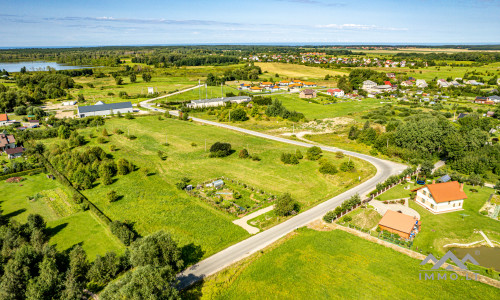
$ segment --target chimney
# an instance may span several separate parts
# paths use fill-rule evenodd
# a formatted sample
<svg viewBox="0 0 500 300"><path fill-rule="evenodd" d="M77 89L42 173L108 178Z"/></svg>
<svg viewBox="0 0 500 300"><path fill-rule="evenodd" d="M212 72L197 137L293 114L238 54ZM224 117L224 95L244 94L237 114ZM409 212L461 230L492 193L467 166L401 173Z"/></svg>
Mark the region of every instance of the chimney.
<svg viewBox="0 0 500 300"><path fill-rule="evenodd" d="M461 183L460 186L460 191L463 192L464 184L465 183Z"/></svg>
<svg viewBox="0 0 500 300"><path fill-rule="evenodd" d="M433 179L432 184L435 184L435 180L434 181Z"/></svg>

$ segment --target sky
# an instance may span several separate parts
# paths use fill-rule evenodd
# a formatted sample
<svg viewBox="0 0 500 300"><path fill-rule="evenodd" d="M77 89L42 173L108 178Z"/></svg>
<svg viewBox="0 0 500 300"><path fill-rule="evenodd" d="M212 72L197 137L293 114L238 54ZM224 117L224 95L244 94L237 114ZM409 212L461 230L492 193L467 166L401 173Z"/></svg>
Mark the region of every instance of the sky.
<svg viewBox="0 0 500 300"><path fill-rule="evenodd" d="M201 0L134 0L87 0L83 1L35 0L0 0L0 47L98 46L113 45L221 44L333 44L337 43L370 44L500 44L500 0L399 0L395 1L351 0L255 0L251 1Z"/></svg>

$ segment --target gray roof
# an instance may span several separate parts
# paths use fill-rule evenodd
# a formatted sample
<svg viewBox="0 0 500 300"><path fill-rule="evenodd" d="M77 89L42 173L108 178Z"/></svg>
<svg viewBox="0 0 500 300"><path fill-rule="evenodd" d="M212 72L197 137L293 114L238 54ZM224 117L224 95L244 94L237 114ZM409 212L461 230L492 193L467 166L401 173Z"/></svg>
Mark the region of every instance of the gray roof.
<svg viewBox="0 0 500 300"><path fill-rule="evenodd" d="M119 103L104 104L85 106L78 106L78 112L81 113L87 113L100 111L111 110L119 109L132 108L132 106L131 102L121 102Z"/></svg>
<svg viewBox="0 0 500 300"><path fill-rule="evenodd" d="M450 176L446 174L447 175L445 175L440 178L439 177L439 181L444 182L442 183L447 182L451 180L451 177Z"/></svg>
<svg viewBox="0 0 500 300"><path fill-rule="evenodd" d="M496 95L488 97L491 99L489 100L500 100L500 96L497 96Z"/></svg>
<svg viewBox="0 0 500 300"><path fill-rule="evenodd" d="M202 103L221 102L227 102L232 101L243 100L250 101L251 99L250 97L246 96L235 96L233 97L216 98L208 99L196 100L192 100L191 103Z"/></svg>

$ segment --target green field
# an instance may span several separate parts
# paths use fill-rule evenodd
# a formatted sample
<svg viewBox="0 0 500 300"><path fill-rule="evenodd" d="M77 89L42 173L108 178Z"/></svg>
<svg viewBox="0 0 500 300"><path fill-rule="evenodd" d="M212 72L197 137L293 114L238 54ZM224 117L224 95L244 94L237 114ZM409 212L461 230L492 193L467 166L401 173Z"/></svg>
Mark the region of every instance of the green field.
<svg viewBox="0 0 500 300"><path fill-rule="evenodd" d="M276 73L280 75L280 77L285 77L291 79L310 79L323 80L326 75L334 76L337 75L346 75L349 73L336 70L336 71L326 69L295 64L290 64L269 62L263 63L259 62L254 64L262 68L262 72L267 72L272 75L276 74Z"/></svg>
<svg viewBox="0 0 500 300"><path fill-rule="evenodd" d="M185 294L186 298L221 299L347 299L456 299L457 295L464 299L492 299L497 297L499 289L474 281L451 280L429 281L419 280L419 272L422 268L430 269L430 264L424 267L420 266L420 260L414 259L383 246L362 239L339 230L320 232L304 228L296 231L294 236L286 238L278 245L257 254L207 279L204 283L193 288Z"/></svg>
<svg viewBox="0 0 500 300"><path fill-rule="evenodd" d="M7 183L4 181L0 182L0 190L5 191L0 198L0 207L3 211L2 213L12 220L25 223L29 214L39 214L44 217L51 236L50 243L56 245L59 251L65 250L70 248L76 244L80 244L88 254L89 258L93 259L96 255L103 255L109 251L123 252L124 247L118 239L111 234L107 226L100 221L89 211L78 211L78 208L72 207L71 200L65 201L54 195L60 195L63 197L68 194L63 186L55 180L46 179L45 173L31 176L22 176L27 179L19 183ZM51 200L48 198L42 198L35 200L28 200L27 196L34 196L38 193L50 195ZM65 206L69 208L64 212L56 208ZM59 206L52 202L58 202Z"/></svg>
<svg viewBox="0 0 500 300"><path fill-rule="evenodd" d="M192 243L201 246L205 257L249 236L246 231L232 223L234 216L219 210L213 206L176 189L175 185L183 177L189 177L194 184L222 176L245 182L249 185L276 195L288 192L298 201L303 210L347 190L359 183L358 176L365 180L375 174L375 168L366 162L355 159L356 172L325 176L318 172L318 162L303 160L297 165L284 165L280 160L281 152L295 152L296 147L205 125L171 119L158 120L157 115L129 120L122 118L112 118L106 122L107 131L111 133L118 128L138 138L131 141L123 135L113 134L101 146L116 159L122 157L134 163L139 169L128 175L116 177L117 181L107 187L99 183L95 188L83 191L85 195L113 220L127 220L134 223L134 228L144 236L162 229L172 234L181 246ZM208 158L208 154L205 150L205 140L208 148L216 141L229 142L237 152L226 158ZM94 136L85 147L96 145L102 130L102 126L96 131L95 127L79 131L88 141L91 131ZM249 154L260 156L261 161L238 158L238 151L248 147ZM111 190L115 190L122 198L116 202L110 203L106 200L106 194ZM338 167L344 161L349 158L337 159L334 154L324 153L325 157ZM160 149L168 158L163 161L157 154ZM117 152L109 152L109 145L117 146ZM51 139L46 143L56 143L58 139ZM149 171L149 176L145 176L144 169ZM164 145L166 138L170 146ZM301 149L304 154L307 149Z"/></svg>

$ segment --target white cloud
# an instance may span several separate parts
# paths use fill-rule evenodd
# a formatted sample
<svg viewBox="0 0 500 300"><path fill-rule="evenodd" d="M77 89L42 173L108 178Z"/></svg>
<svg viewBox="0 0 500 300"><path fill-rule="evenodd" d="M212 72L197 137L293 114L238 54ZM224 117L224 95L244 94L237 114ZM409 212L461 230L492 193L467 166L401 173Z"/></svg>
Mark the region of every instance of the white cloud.
<svg viewBox="0 0 500 300"><path fill-rule="evenodd" d="M376 30L395 31L404 31L408 30L407 28L403 28L385 27L376 25L354 24L328 24L324 25L318 25L315 27L320 28L328 28L332 29L349 30Z"/></svg>

